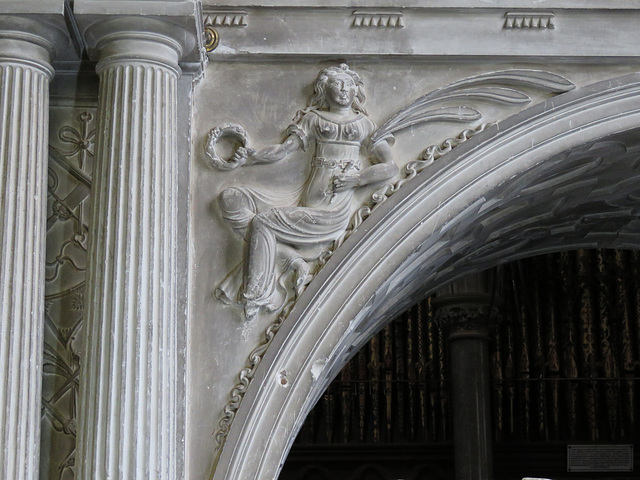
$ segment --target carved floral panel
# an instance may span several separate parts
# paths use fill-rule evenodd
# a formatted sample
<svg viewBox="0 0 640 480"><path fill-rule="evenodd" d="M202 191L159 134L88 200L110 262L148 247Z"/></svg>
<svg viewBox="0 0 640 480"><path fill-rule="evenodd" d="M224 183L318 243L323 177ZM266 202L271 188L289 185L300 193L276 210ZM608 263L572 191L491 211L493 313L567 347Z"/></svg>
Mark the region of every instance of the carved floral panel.
<svg viewBox="0 0 640 480"><path fill-rule="evenodd" d="M86 265L88 210L88 198L90 190L94 148L96 115L94 109L51 108L51 117L48 182L47 221L47 248L45 272L46 285L45 292L41 452L40 467L40 478L48 480L69 480L75 478L76 424L79 370L82 354L81 337L80 333L84 316L84 288Z"/></svg>

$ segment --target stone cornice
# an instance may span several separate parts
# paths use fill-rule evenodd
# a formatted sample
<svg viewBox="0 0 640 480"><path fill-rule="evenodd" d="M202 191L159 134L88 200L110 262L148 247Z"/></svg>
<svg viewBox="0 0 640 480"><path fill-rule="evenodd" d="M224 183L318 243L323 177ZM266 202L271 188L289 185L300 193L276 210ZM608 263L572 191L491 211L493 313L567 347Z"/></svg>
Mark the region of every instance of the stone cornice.
<svg viewBox="0 0 640 480"><path fill-rule="evenodd" d="M76 61L80 59L80 48L75 39L69 32L69 18L66 3L62 0L48 0L36 1L12 2L0 1L0 37L18 39L32 43L45 49L49 57L48 63L55 61Z"/></svg>
<svg viewBox="0 0 640 480"><path fill-rule="evenodd" d="M25 0L20 2L12 1L0 1L0 11L4 14L57 15L62 15L64 12L64 0Z"/></svg>
<svg viewBox="0 0 640 480"><path fill-rule="evenodd" d="M635 31L640 18L640 9L636 3L624 2L615 10L598 1L599 9L580 1L581 9L566 2L545 2L544 8L531 8L530 2L483 2L459 1L453 6L442 3L436 6L423 7L416 2L387 2L351 3L332 1L320 8L304 0L294 5L290 2L257 2L241 1L227 6L210 2L203 7L206 15L213 16L243 10L243 28L231 28L232 24L215 26L219 36L219 45L210 55L211 59L244 59L276 57L373 56L436 60L476 60L486 58L535 61L564 61L568 58L585 60L640 61L640 52L636 47ZM387 28L362 28L354 23L355 12L384 20L374 22ZM519 12L528 14L523 21L515 19L512 28L504 28L508 17ZM401 18L401 28L388 28L390 18L396 26ZM585 31L593 31L597 24L597 35L584 35ZM523 25L537 25L537 28L521 28Z"/></svg>
<svg viewBox="0 0 640 480"><path fill-rule="evenodd" d="M153 36L164 46L171 44L178 56L178 62L183 71L198 75L203 72L206 61L204 50L203 17L200 4L192 0L182 1L161 1L127 2L108 0L77 0L74 4L74 15L79 25L90 59L99 61L101 49L106 45L105 38L133 39L137 37L148 42ZM147 53L150 58L159 56L151 47Z"/></svg>
<svg viewBox="0 0 640 480"><path fill-rule="evenodd" d="M350 8L370 7L375 9L384 8L419 8L427 10L448 9L485 9L489 8L506 9L525 9L530 10L532 6L531 0L435 0L428 2L428 7L423 0L324 0L323 7ZM540 7L556 9L574 9L611 10L630 9L639 10L640 6L636 0L619 0L615 2L608 0L548 0ZM288 8L305 7L314 7L318 5L317 0L261 0L258 5L266 7ZM259 3L254 0L238 0L232 1L202 0L204 10L211 8L231 6L235 8L242 7L253 7Z"/></svg>
<svg viewBox="0 0 640 480"><path fill-rule="evenodd" d="M77 15L100 15L121 16L125 15L144 16L155 16L171 18L177 21L181 19L185 20L194 16L199 8L198 2L191 0L174 1L168 0L134 1L110 0L77 0L74 4L74 10Z"/></svg>

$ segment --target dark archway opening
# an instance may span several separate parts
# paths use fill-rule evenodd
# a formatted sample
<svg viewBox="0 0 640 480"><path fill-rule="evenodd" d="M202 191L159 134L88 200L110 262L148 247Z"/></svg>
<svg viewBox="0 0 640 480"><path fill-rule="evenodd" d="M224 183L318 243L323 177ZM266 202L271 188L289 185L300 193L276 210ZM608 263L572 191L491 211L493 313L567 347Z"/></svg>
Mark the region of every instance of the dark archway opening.
<svg viewBox="0 0 640 480"><path fill-rule="evenodd" d="M507 264L500 269L502 322L491 333L490 348L492 431L494 454L494 472L496 480L538 476L556 479L598 478L603 479L633 478L637 472L567 473L567 446L575 444L604 445L634 443L640 434L640 252L623 250L578 250L532 257ZM380 332L346 365L310 413L293 446L279 478L283 480L375 480L379 479L434 480L454 478L448 345L444 328L433 322L432 299L427 299L403 313Z"/></svg>

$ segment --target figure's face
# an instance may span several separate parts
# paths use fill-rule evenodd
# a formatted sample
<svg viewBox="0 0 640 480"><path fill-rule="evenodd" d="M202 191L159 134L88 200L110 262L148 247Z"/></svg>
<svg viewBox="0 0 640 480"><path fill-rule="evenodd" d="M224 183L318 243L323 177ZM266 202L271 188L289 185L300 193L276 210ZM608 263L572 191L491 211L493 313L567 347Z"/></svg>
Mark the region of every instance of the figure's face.
<svg viewBox="0 0 640 480"><path fill-rule="evenodd" d="M347 74L337 74L329 78L327 85L326 93L327 99L330 105L334 104L343 107L350 106L353 104L357 91L357 87L352 77Z"/></svg>

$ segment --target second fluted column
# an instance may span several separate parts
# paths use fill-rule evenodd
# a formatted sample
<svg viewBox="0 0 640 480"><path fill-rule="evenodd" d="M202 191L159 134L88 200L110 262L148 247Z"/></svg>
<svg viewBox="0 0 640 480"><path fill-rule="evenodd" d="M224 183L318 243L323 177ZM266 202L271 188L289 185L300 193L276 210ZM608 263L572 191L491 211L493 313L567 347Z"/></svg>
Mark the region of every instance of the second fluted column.
<svg viewBox="0 0 640 480"><path fill-rule="evenodd" d="M96 69L100 79L96 157L90 230L88 283L87 288L88 307L85 334L85 356L81 379L80 433L77 463L80 479L172 479L177 478L179 439L176 433L177 410L185 403L177 386L178 351L176 325L177 157L177 85L182 47L167 31L162 22L148 19L134 21L139 31L133 30L131 19L99 24L96 48L99 60Z"/></svg>

